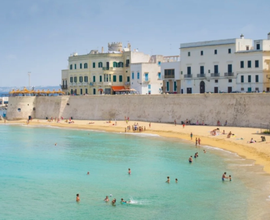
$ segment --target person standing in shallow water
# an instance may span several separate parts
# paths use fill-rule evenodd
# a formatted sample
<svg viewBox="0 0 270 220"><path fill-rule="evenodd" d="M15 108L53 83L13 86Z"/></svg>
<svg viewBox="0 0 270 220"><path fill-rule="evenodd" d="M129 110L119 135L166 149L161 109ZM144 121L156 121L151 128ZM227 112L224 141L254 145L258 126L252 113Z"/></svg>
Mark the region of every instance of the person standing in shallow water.
<svg viewBox="0 0 270 220"><path fill-rule="evenodd" d="M167 181L165 182L170 183L170 178L171 177L167 176Z"/></svg>
<svg viewBox="0 0 270 220"><path fill-rule="evenodd" d="M131 172L131 171L129 167L128 169L128 173L130 176Z"/></svg>
<svg viewBox="0 0 270 220"><path fill-rule="evenodd" d="M77 194L76 197L76 202L79 202L80 201L79 194Z"/></svg>
<svg viewBox="0 0 270 220"><path fill-rule="evenodd" d="M190 137L192 141L193 135L193 133L191 132Z"/></svg>

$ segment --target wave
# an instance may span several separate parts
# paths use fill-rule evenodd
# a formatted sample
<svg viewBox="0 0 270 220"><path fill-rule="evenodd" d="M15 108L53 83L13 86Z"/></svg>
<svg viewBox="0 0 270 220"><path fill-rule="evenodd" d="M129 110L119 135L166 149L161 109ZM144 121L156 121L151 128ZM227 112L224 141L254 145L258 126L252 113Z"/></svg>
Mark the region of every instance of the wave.
<svg viewBox="0 0 270 220"><path fill-rule="evenodd" d="M202 146L204 148L215 150L224 152L230 154L240 157L238 154L230 151L219 148L206 145Z"/></svg>

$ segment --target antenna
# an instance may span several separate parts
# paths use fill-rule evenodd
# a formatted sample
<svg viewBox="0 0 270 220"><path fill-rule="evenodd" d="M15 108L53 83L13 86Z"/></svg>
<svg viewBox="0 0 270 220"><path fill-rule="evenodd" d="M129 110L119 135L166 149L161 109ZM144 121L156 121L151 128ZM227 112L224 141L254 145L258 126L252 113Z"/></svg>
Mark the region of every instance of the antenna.
<svg viewBox="0 0 270 220"><path fill-rule="evenodd" d="M28 84L30 90L31 88L31 72L28 72Z"/></svg>

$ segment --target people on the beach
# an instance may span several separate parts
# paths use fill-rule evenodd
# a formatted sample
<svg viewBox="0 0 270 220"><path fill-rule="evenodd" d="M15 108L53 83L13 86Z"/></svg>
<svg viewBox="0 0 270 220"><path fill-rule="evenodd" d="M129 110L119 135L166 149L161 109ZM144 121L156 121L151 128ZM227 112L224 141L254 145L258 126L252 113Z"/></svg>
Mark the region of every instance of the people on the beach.
<svg viewBox="0 0 270 220"><path fill-rule="evenodd" d="M174 123L176 127L176 120L174 120Z"/></svg>
<svg viewBox="0 0 270 220"><path fill-rule="evenodd" d="M104 200L105 202L109 202L109 197L107 195L106 198Z"/></svg>
<svg viewBox="0 0 270 220"><path fill-rule="evenodd" d="M167 178L166 182L169 183L170 183L170 177L168 175Z"/></svg>
<svg viewBox="0 0 270 220"><path fill-rule="evenodd" d="M195 145L197 148L198 141L197 137L195 140Z"/></svg>
<svg viewBox="0 0 270 220"><path fill-rule="evenodd" d="M231 131L230 131L227 136L227 138L230 138L232 134Z"/></svg>
<svg viewBox="0 0 270 220"><path fill-rule="evenodd" d="M198 145L201 145L201 140L202 139L198 138Z"/></svg>
<svg viewBox="0 0 270 220"><path fill-rule="evenodd" d="M191 132L190 137L192 141L193 135L193 133Z"/></svg>
<svg viewBox="0 0 270 220"><path fill-rule="evenodd" d="M76 194L76 202L79 202L80 201L79 194Z"/></svg>
<svg viewBox="0 0 270 220"><path fill-rule="evenodd" d="M193 161L192 156L190 156L189 159L189 163L192 163Z"/></svg>
<svg viewBox="0 0 270 220"><path fill-rule="evenodd" d="M130 176L131 172L131 169L129 167L128 169L128 173Z"/></svg>
<svg viewBox="0 0 270 220"><path fill-rule="evenodd" d="M252 138L251 137L250 143L256 143L256 141Z"/></svg>

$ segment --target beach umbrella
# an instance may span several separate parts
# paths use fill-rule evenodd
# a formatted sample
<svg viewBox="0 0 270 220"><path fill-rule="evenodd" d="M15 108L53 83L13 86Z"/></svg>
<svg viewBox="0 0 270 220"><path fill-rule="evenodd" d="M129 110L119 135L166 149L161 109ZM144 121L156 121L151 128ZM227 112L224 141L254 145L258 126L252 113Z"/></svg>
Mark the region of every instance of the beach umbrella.
<svg viewBox="0 0 270 220"><path fill-rule="evenodd" d="M8 93L10 94L15 94L16 92L14 89L13 90Z"/></svg>

